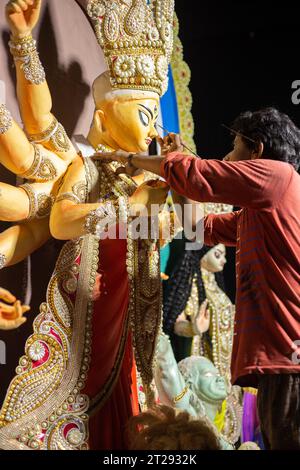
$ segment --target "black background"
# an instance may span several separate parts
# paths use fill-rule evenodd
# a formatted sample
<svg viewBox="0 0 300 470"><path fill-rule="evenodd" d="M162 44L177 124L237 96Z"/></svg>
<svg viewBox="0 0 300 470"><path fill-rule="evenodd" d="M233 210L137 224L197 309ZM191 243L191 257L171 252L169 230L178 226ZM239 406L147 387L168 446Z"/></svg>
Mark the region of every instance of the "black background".
<svg viewBox="0 0 300 470"><path fill-rule="evenodd" d="M253 0L197 1L176 0L175 4L180 26L180 36L184 49L184 56L192 71L190 88L193 98L193 106L192 110L195 124L195 139L199 156L207 158L222 158L231 148L231 138L228 132L221 126L222 122L229 125L239 113L248 109L253 110L268 106L273 106L286 113L300 126L300 105L292 104L292 83L300 78L300 2L281 1L277 2L266 0L259 1ZM230 248L227 252L228 261L225 271L226 287L233 301L235 291L234 252Z"/></svg>

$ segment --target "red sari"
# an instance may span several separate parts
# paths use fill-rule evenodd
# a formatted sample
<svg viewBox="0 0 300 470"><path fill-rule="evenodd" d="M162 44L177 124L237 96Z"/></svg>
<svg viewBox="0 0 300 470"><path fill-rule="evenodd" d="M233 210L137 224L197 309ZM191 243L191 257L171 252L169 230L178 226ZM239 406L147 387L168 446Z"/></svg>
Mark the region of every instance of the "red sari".
<svg viewBox="0 0 300 470"><path fill-rule="evenodd" d="M132 373L134 368L133 353L130 334L127 330L126 324L129 299L129 284L126 266L126 260L127 240L111 240L107 239L100 242L100 250L98 271L101 276L101 295L94 303L94 311L92 323L92 345L91 360L86 385L83 393L87 394L92 402L99 393L112 373L114 366L117 370L115 376L114 383L110 384L102 397L93 404L89 422L89 445L91 450L122 449L127 449L125 430L126 425L130 417L138 412L136 384L132 382Z"/></svg>

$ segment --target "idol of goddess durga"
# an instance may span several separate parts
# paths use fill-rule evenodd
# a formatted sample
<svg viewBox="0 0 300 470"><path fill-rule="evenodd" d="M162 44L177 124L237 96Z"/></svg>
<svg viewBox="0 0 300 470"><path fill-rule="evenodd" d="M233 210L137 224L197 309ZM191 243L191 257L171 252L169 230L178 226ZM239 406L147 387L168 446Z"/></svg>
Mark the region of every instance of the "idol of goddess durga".
<svg viewBox="0 0 300 470"><path fill-rule="evenodd" d="M137 373L142 382L149 404L152 398L150 384L153 378L152 367L157 337L161 323L159 248L158 237L137 238L133 236L132 221L133 208L138 204L150 208L151 204L163 204L169 188L162 181L153 182L154 176L142 173L131 177L120 173L118 164L93 161L94 152L121 149L134 153L147 151L149 144L156 135L155 124L158 114L159 98L166 89L168 69L172 48L173 1L134 2L95 0L88 2L87 10L94 24L98 41L104 52L109 70L96 79L93 85L95 111L87 138L77 137L76 149L51 111L52 103L43 68L31 33L39 18L41 1L17 0L7 3L6 14L11 33L10 48L16 64L18 99L25 131L17 125L4 103L0 109L0 157L2 165L24 178L25 183L18 188L1 184L0 219L15 222L20 221L0 236L1 267L16 263L43 244L51 235L66 242L61 251L47 289L46 300L34 322L33 333L26 342L25 351L10 385L0 413L0 449L121 449L127 446L124 430L129 417L138 412L137 393ZM13 197L15 209L7 211ZM126 227L127 237L118 236ZM117 237L110 237L112 227ZM17 307L12 305L14 316Z"/></svg>

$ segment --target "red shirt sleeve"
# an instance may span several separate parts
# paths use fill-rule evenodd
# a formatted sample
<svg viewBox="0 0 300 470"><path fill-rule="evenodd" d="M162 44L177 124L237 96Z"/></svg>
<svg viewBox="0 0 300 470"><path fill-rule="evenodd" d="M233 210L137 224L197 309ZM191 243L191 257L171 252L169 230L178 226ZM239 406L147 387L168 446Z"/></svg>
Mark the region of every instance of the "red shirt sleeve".
<svg viewBox="0 0 300 470"><path fill-rule="evenodd" d="M241 211L235 211L230 213L216 215L212 214L205 217L204 222L204 243L209 246L214 246L222 242L226 246L236 246L237 232L237 222L239 215Z"/></svg>
<svg viewBox="0 0 300 470"><path fill-rule="evenodd" d="M246 207L256 209L272 209L279 203L291 180L293 172L292 166L286 163L267 159L250 160L234 162L201 159L196 157L173 152L167 155L160 166L162 175L171 187L180 194L200 202L214 202L225 203L241 207Z"/></svg>

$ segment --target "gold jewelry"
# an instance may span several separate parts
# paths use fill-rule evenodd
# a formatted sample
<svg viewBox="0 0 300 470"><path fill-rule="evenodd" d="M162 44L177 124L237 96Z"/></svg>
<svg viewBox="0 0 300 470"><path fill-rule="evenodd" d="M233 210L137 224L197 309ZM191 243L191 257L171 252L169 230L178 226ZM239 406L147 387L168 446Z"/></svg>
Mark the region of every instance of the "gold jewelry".
<svg viewBox="0 0 300 470"><path fill-rule="evenodd" d="M9 43L10 49L15 61L19 61L22 62L21 69L24 71L25 79L34 84L38 85L44 82L46 78L44 69L40 61L38 53L36 47L36 42L31 35L21 39L15 38L11 38Z"/></svg>
<svg viewBox="0 0 300 470"><path fill-rule="evenodd" d="M109 201L100 206L95 210L90 211L87 215L85 219L84 227L86 234L91 234L95 236L100 239L102 233L106 225L111 225L117 222L116 208L113 202Z"/></svg>
<svg viewBox="0 0 300 470"><path fill-rule="evenodd" d="M40 219L46 217L49 215L54 202L54 196L44 193L38 193L30 184L26 183L26 184L20 186L26 193L28 197L29 201L29 214L26 220L30 220L34 218Z"/></svg>
<svg viewBox="0 0 300 470"><path fill-rule="evenodd" d="M19 175L20 177L31 180L44 182L45 181L51 181L58 177L57 171L54 165L50 159L42 156L41 152L41 148L36 145L37 144L32 144L34 148L34 159L32 164L30 168L24 173Z"/></svg>
<svg viewBox="0 0 300 470"><path fill-rule="evenodd" d="M0 269L3 269L6 265L7 259L5 255L1 253L0 254Z"/></svg>
<svg viewBox="0 0 300 470"><path fill-rule="evenodd" d="M103 50L109 69L112 89L122 89L147 90L155 92L161 95L167 90L168 82L168 67L171 57L173 45L173 30L174 0L150 0L149 4L143 0L128 1L120 0L90 0L87 7L87 11L93 22L98 43Z"/></svg>
<svg viewBox="0 0 300 470"><path fill-rule="evenodd" d="M177 395L173 398L173 402L176 403L177 403L185 396L189 389L188 385L187 387L186 385L183 390Z"/></svg>
<svg viewBox="0 0 300 470"><path fill-rule="evenodd" d="M5 133L12 127L12 123L13 123L11 114L7 108L4 104L1 104L0 107L0 135Z"/></svg>
<svg viewBox="0 0 300 470"><path fill-rule="evenodd" d="M61 201L65 200L69 200L76 203L77 204L85 203L87 198L87 192L86 183L85 181L81 181L73 185L72 190L71 192L66 192L58 195L57 199L56 197L55 203L61 202Z"/></svg>
<svg viewBox="0 0 300 470"><path fill-rule="evenodd" d="M49 142L49 146L51 150L62 152L66 152L70 150L70 142L66 132L63 126L59 123L57 119L53 116L53 120L49 127L44 131L38 134L28 134L28 138L30 142L38 143Z"/></svg>

